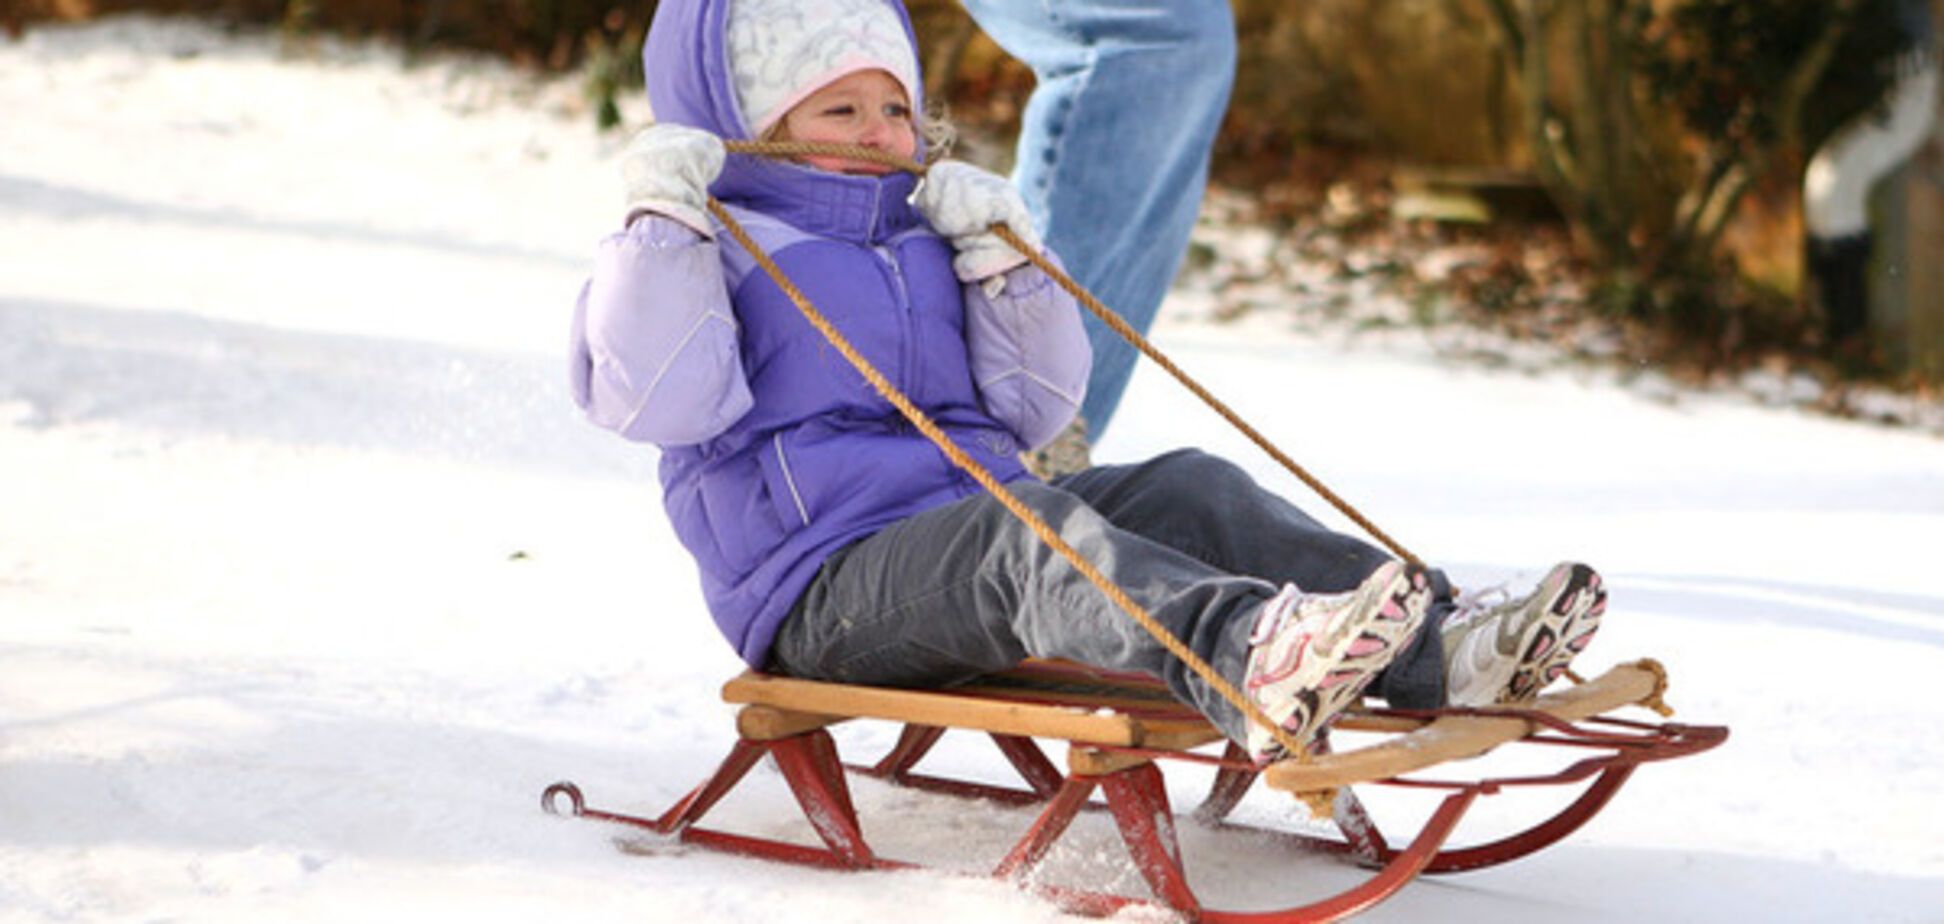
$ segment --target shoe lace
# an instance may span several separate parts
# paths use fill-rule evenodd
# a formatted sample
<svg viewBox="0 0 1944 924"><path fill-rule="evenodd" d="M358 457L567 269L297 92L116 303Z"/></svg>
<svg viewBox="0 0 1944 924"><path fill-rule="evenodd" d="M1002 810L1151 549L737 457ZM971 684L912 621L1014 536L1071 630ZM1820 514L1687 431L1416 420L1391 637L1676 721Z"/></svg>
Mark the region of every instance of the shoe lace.
<svg viewBox="0 0 1944 924"><path fill-rule="evenodd" d="M1454 611L1446 618L1446 624L1454 626L1465 624L1496 607L1501 606L1510 601L1512 596L1506 583L1501 582L1490 586L1464 592L1456 598Z"/></svg>
<svg viewBox="0 0 1944 924"><path fill-rule="evenodd" d="M1284 584L1272 598L1264 603L1258 611L1250 637L1250 645L1259 645L1267 641L1287 619L1294 618L1308 594L1292 582Z"/></svg>

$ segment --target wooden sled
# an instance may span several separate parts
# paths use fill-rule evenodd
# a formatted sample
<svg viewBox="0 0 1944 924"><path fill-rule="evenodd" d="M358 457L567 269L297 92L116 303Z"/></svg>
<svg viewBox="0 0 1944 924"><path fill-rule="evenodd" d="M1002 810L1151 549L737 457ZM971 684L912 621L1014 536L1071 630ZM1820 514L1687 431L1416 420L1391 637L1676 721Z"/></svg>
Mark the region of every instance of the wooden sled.
<svg viewBox="0 0 1944 924"><path fill-rule="evenodd" d="M1727 728L1619 721L1604 714L1627 705L1657 704L1665 677L1658 664L1642 660L1516 709L1352 712L1332 727L1387 735L1368 747L1332 753L1322 741L1317 754L1257 769L1231 743L1221 757L1195 750L1222 741L1221 733L1150 678L1107 674L1067 663L1039 662L949 690L905 690L842 685L746 673L724 685L724 699L743 706L737 716L739 741L714 775L655 819L591 809L574 783L555 783L542 794L545 810L642 828L697 846L818 867L849 870L913 868L913 864L881 857L867 844L827 725L855 718L903 723L898 743L878 763L849 771L893 784L1043 809L991 874L1023 884L1098 789L1153 896L1137 897L1042 885L1032 887L1072 911L1106 916L1129 904L1159 902L1190 920L1213 922L1331 921L1369 909L1422 873L1448 873L1502 864L1558 842L1598 812L1640 764L1706 751L1727 738ZM1158 761L1188 761L1217 767L1211 793L1191 817L1199 824L1243 828L1225 820L1256 780L1324 807L1340 838L1278 831L1275 837L1300 849L1332 853L1376 872L1362 884L1321 901L1276 911L1226 912L1204 908L1189 886ZM773 759L824 846L820 848L700 827L701 818L766 754ZM1461 849L1444 845L1475 800L1508 788L1587 783L1584 792L1556 814L1516 834ZM1022 777L1023 789L922 775L914 767L948 728L986 733ZM1455 781L1414 778L1407 775L1515 743L1574 753L1577 758L1555 772L1532 776ZM1349 787L1360 784L1409 787L1446 793L1423 827L1402 847L1382 834ZM1049 760L1035 738L1068 743L1065 773Z"/></svg>

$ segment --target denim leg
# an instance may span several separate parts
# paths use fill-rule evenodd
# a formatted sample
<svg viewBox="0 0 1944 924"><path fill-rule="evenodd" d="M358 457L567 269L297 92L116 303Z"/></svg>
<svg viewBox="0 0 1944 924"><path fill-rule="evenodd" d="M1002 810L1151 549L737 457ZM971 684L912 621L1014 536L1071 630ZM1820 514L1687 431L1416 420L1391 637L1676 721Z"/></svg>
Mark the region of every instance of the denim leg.
<svg viewBox="0 0 1944 924"><path fill-rule="evenodd" d="M1205 187L1213 140L1227 106L1236 64L1236 31L1228 3L1204 0L965 0L964 6L995 41L1034 70L1038 82L1024 113L1014 177L1048 243L1074 277L1139 331L1147 332L1183 259ZM1081 415L1094 439L1104 432L1133 371L1138 352L1089 313L1084 317L1095 360Z"/></svg>
<svg viewBox="0 0 1944 924"><path fill-rule="evenodd" d="M1011 667L1027 657L1064 658L1112 670L1141 672L1161 678L1179 699L1196 707L1233 738L1242 741L1243 723L1238 713L992 497L981 495L908 518L831 556L780 630L772 650L773 668L795 676L876 685L940 687ZM1233 685L1242 683L1254 617L1277 588L1264 580L1232 574L1116 526L1073 494L1035 481L1009 486L1074 548Z"/></svg>
<svg viewBox="0 0 1944 924"><path fill-rule="evenodd" d="M1195 450L1180 450L1132 465L1099 466L1055 480L1055 484L1081 498L1118 527L1186 553L1226 573L1250 575L1279 584L1287 582L1311 592L1332 593L1352 589L1392 556L1359 538L1330 530L1286 500L1260 487L1245 471L1224 459ZM1444 703L1443 653L1438 628L1453 607L1449 584L1442 572L1432 571L1434 599L1420 633L1372 683L1371 692L1402 708L1436 708Z"/></svg>

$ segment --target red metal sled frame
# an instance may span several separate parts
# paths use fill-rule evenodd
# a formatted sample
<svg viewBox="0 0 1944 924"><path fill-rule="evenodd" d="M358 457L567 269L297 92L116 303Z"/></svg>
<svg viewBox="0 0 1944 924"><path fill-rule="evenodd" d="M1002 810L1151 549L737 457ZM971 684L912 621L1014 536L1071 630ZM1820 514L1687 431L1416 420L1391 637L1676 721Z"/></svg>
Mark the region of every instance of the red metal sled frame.
<svg viewBox="0 0 1944 924"><path fill-rule="evenodd" d="M1385 712L1375 714L1423 721L1449 715L1514 716L1538 728L1520 743L1599 752L1546 775L1464 781L1391 778L1369 781L1378 785L1434 789L1448 793L1407 846L1393 847L1348 787L1338 791L1333 818L1342 840L1285 832L1271 832L1298 849L1336 853L1377 872L1358 887L1310 904L1276 911L1234 912L1204 909L1189 885L1174 830L1174 817L1156 759L1213 763L1219 767L1210 795L1193 817L1204 824L1239 828L1224 820L1259 776L1233 745L1222 758L1182 751L1087 745L1083 748L1105 772L1060 773L1031 738L993 733L992 738L1028 785L1024 790L925 776L913 770L945 729L908 723L893 750L876 765L852 771L899 785L1020 805L1045 804L1039 816L992 872L998 878L1024 883L1098 789L1153 897L1149 899L1060 887L1034 886L1035 890L1077 913L1105 915L1131 904L1158 902L1192 920L1214 922L1298 922L1335 920L1363 911L1392 895L1420 873L1449 873L1497 865L1531 854L1568 836L1604 807L1637 766L1707 750L1726 739L1726 728L1630 722L1598 717L1572 723L1532 710L1473 710L1432 713ZM907 869L917 864L879 857L864 838L832 737L822 727L774 739L741 738L714 775L656 819L590 809L574 783L555 783L542 796L547 811L567 814L642 828L693 845L748 856L838 870ZM701 827L698 823L766 753L773 759L824 847L817 848ZM1455 849L1443 845L1476 799L1508 788L1573 784L1589 780L1586 790L1556 814L1526 830L1488 843Z"/></svg>

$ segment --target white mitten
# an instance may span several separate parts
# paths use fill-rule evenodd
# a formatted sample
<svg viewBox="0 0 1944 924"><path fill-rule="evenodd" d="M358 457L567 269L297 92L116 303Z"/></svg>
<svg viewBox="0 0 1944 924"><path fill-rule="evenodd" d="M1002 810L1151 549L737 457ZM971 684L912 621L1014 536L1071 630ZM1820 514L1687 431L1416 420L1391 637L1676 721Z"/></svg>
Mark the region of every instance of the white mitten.
<svg viewBox="0 0 1944 924"><path fill-rule="evenodd" d="M707 213L708 186L721 172L726 152L720 139L709 132L677 124L657 123L639 132L629 143L620 161L629 220L643 210L671 217L708 238L713 234Z"/></svg>
<svg viewBox="0 0 1944 924"><path fill-rule="evenodd" d="M1027 258L988 229L993 223L1004 223L1036 250L1041 246L1025 204L1009 180L972 165L956 161L942 161L929 167L911 201L937 233L949 239L957 252L953 267L958 278L965 283L988 279L1027 262Z"/></svg>

